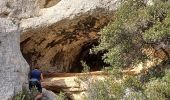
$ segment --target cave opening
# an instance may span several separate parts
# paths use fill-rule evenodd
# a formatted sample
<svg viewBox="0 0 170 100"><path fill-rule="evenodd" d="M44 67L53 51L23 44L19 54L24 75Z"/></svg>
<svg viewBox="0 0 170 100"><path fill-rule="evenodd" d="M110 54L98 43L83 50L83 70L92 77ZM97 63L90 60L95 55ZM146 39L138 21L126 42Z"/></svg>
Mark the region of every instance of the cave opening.
<svg viewBox="0 0 170 100"><path fill-rule="evenodd" d="M96 54L90 54L90 49L91 49L99 44L98 42L99 36L97 33L99 32L101 28L105 25L107 21L100 25L97 25L100 23L98 22L103 23L103 21L100 22L100 20L91 16L85 19L80 21L77 25L70 29L63 29L61 33L63 34L58 34L48 33L52 31L51 27L47 27L39 32L35 32L32 30L24 33L21 37L21 51L24 57L30 66L32 68L38 64L38 65L42 66L41 70L48 72L65 72L78 73L83 72L83 68L84 68L81 63L81 61L85 62L88 66L89 67L89 71L100 71L104 66L108 66L102 59L104 52L99 52Z"/></svg>
<svg viewBox="0 0 170 100"><path fill-rule="evenodd" d="M73 59L75 59L71 66L71 68L66 72L75 73L79 73L83 72L83 68L84 68L81 62L81 61L85 62L88 66L89 67L89 71L100 71L104 66L108 66L108 64L104 63L103 59L102 61L102 57L104 53L105 52L100 52L96 54L90 54L90 48L91 50L94 46L98 45L98 39L94 39L96 40L87 41L87 43L84 43L78 55ZM23 56L26 60L30 66L31 69L36 65L38 60L39 60L40 56L40 52L39 54L35 49L37 48L35 46L34 49L27 53L22 52L24 51L23 49L28 46L24 46L24 44L26 45L25 41L24 43L23 41L21 44L21 51L23 55ZM56 62L61 62L57 60L59 59L55 59L55 58L54 56L53 61L56 61L52 63L57 64ZM58 56L60 60L60 56L61 58L62 56L61 52L59 57L59 54L57 54L57 58ZM46 70L46 72L51 72L48 70ZM30 38L29 41L31 41Z"/></svg>
<svg viewBox="0 0 170 100"><path fill-rule="evenodd" d="M89 68L89 71L100 71L104 66L108 66L108 64L104 63L104 62L102 58L102 57L104 53L105 52L99 52L96 54L90 54L90 49L94 48L93 47L98 45L99 43L98 44L98 39L93 39L89 41L86 41L86 43L83 43L83 46L81 46L81 49L77 56L75 56L74 61L71 65L71 68L67 71L65 72L78 73L83 72L83 68L84 68L81 62L82 61L86 63ZM26 60L30 66L31 70L32 68L32 67L36 65L38 60L42 58L40 52L39 53L36 49L36 46L32 47L32 49L28 51L30 52L24 53L24 48L28 47L25 45L30 45L26 43L28 43L28 41L32 41L29 37L28 40L23 41L21 44L21 51L23 55L23 56ZM58 53L54 55L57 55L57 57L54 57L50 63L54 64L54 66L53 64L54 68L56 68L58 67L55 67L55 64L57 65L58 63L62 63L62 59L61 58L63 57L63 53ZM46 70L46 72L50 72L51 69L50 68L53 68L53 67L49 67L49 69L50 70ZM53 48L52 46L51 48ZM60 69L56 69L58 70Z"/></svg>
<svg viewBox="0 0 170 100"><path fill-rule="evenodd" d="M88 68L90 72L95 71L99 71L103 69L105 67L109 66L108 64L104 63L103 59L102 58L102 57L104 53L105 52L99 52L96 54L91 53L91 49L95 46L99 44L98 43L97 40L92 41L88 42L82 47L82 49L79 55L76 59L75 61L76 61L74 64L74 66L79 66L78 68L74 67L72 67L70 71L73 72L83 72L84 68L84 67L81 62L83 61L89 68Z"/></svg>

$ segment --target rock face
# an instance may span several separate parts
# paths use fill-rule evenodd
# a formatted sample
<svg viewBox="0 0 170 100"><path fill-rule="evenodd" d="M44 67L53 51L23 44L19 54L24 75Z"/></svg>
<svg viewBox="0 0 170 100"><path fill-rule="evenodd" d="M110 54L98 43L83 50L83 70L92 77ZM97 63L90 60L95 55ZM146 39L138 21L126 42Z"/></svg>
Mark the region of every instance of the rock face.
<svg viewBox="0 0 170 100"><path fill-rule="evenodd" d="M24 30L21 37L21 48L22 52L28 63L32 66L39 64L44 67L41 68L49 71L68 72L80 72L82 69L80 62L81 59L87 62L96 61L96 63L89 63L90 66L93 66L92 70L96 70L98 67L98 71L103 66L101 58L101 54L97 55L89 55L89 50L92 46L97 44L98 38L97 32L106 25L110 21L114 11L116 10L120 3L119 0L77 0L79 1L71 0L61 0L60 2L56 2L57 4L51 7L47 8L42 8L39 12L39 16L34 18L30 18L21 20L21 28ZM40 7L45 7L44 5Z"/></svg>
<svg viewBox="0 0 170 100"><path fill-rule="evenodd" d="M98 72L84 73L69 73L65 74L61 73L63 74L58 73L49 75L47 75L45 80L43 81L42 85L47 89L51 90L55 92L64 92L68 98L70 98L72 100L87 100L85 99L88 95L87 90L88 90L88 86L89 87L91 82L97 80L104 80L107 75L107 74L101 71L96 71Z"/></svg>
<svg viewBox="0 0 170 100"><path fill-rule="evenodd" d="M20 37L21 31L19 27L19 22L20 18L33 16L32 15L35 13L31 10L34 8L34 4L33 0L0 0L0 100L8 100L12 99L12 97L20 91L22 90L22 88L26 86L29 68L28 64L27 63L23 57L20 51ZM37 9L33 10L36 11L36 10Z"/></svg>
<svg viewBox="0 0 170 100"><path fill-rule="evenodd" d="M27 85L27 75L29 70L29 66L23 58L20 51L20 36L22 32L21 44L22 50L25 56L29 57L35 61L37 61L32 64L43 64L48 67L55 66L51 70L55 69L61 71L67 71L73 67L75 62L77 62L79 57L83 54L80 52L87 52L87 50L82 50L87 47L90 48L96 41L97 36L96 34L103 26L107 24L110 19L112 13L108 11L115 10L117 7L117 0L93 0L89 1L85 0L80 0L75 2L75 0L40 0L0 0L0 63L0 99L3 100L11 99L14 95L21 91L23 87ZM34 60L40 58L40 60ZM85 58L86 53L84 53Z"/></svg>
<svg viewBox="0 0 170 100"><path fill-rule="evenodd" d="M6 100L10 98L16 93L21 90L25 83L26 83L27 79L28 68L29 68L20 51L20 47L19 42L20 31L17 26L18 25L13 24L13 22L12 21L5 18L0 18L1 25L0 28L0 65L0 99L2 100Z"/></svg>
<svg viewBox="0 0 170 100"><path fill-rule="evenodd" d="M51 91L47 90L43 88L42 92L43 94L42 100L56 100L56 99L58 96L54 93Z"/></svg>

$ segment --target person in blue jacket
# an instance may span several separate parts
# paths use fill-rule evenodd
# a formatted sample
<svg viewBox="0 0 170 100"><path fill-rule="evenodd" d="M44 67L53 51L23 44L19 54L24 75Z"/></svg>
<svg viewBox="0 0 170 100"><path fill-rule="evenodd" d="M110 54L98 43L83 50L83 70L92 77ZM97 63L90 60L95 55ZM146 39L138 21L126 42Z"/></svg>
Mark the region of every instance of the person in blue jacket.
<svg viewBox="0 0 170 100"><path fill-rule="evenodd" d="M37 100L41 98L42 96L42 90L41 81L43 81L43 75L41 71L39 70L40 66L37 65L30 73L29 87L30 91L32 88L33 87L35 86L39 92L39 93L35 98L35 100Z"/></svg>

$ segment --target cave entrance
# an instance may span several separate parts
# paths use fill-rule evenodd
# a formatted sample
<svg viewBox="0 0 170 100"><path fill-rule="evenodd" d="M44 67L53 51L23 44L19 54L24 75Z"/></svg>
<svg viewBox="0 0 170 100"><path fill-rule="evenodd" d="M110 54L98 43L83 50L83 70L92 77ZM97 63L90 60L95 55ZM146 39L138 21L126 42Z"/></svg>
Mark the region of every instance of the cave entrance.
<svg viewBox="0 0 170 100"><path fill-rule="evenodd" d="M82 48L82 50L77 58L77 60L75 60L77 63L76 62L74 66L79 66L78 68L74 67L71 68L71 72L83 72L84 67L83 66L81 62L82 61L89 67L89 71L101 71L99 70L103 69L104 66L108 66L108 64L104 63L104 61L102 59L103 54L104 54L103 52L99 52L96 54L91 54L90 52L90 48L91 50L94 46L98 45L98 43L95 39L95 41L92 41L85 44Z"/></svg>
<svg viewBox="0 0 170 100"><path fill-rule="evenodd" d="M83 67L81 63L81 61L85 62L88 66L89 67L89 71L100 71L103 67L104 66L108 66L102 59L104 52L100 52L96 54L90 54L90 49L94 48L93 47L98 45L98 39L93 39L91 40L85 42L87 43L83 43L83 47L82 45L81 48L77 56L75 56L74 61L74 62L70 64L70 66L69 70L65 71L61 71L64 72L78 73L83 72ZM39 45L37 44L39 43L34 42L32 39L28 38L20 44L22 55L23 53L23 56L26 60L32 69L36 64L40 64L36 62L40 60L43 59L44 55L42 53L48 48L41 49L37 49ZM49 63L54 66L53 67L48 67L48 69L44 71L50 72L51 70L56 72L60 69L56 69L59 68L54 65L59 65L56 63L62 62L60 63L65 63L61 61L63 56L61 52L57 54L54 51L53 54L57 55L57 57L53 57L53 59L49 60L50 61L46 60L44 61L49 61L45 63ZM51 47L52 48L54 48L55 45ZM51 69L54 68L55 68L55 70ZM49 43L45 44L48 45ZM47 55L49 55L48 52ZM46 41L48 41L47 39ZM53 44L53 41L52 42Z"/></svg>

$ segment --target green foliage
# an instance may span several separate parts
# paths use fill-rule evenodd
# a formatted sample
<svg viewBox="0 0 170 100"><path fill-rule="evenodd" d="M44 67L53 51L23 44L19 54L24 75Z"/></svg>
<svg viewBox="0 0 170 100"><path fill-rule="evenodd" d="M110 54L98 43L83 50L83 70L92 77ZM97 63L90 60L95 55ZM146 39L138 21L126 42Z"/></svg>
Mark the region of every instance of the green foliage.
<svg viewBox="0 0 170 100"><path fill-rule="evenodd" d="M161 2L156 2L154 6L150 7L148 7L148 12L152 18L153 19L153 23L154 23L152 27L144 33L144 39L147 41L156 41L160 40L164 37L166 37L170 35L170 4L166 3L168 4Z"/></svg>
<svg viewBox="0 0 170 100"><path fill-rule="evenodd" d="M14 100L25 100L25 98L26 94L24 92L20 92L20 93L16 95L13 99Z"/></svg>
<svg viewBox="0 0 170 100"><path fill-rule="evenodd" d="M126 79L124 82L125 87L129 87L131 89L135 91L138 91L143 90L143 85L140 80L137 80L139 79L133 76L130 76L127 78Z"/></svg>
<svg viewBox="0 0 170 100"><path fill-rule="evenodd" d="M60 92L57 97L56 100L68 100L65 93L61 92Z"/></svg>
<svg viewBox="0 0 170 100"><path fill-rule="evenodd" d="M122 84L114 83L112 83L114 82L110 80L104 81L97 80L99 81L94 81L94 82L90 84L88 91L89 94L87 100L116 100L114 99L120 100L122 98L124 89Z"/></svg>
<svg viewBox="0 0 170 100"><path fill-rule="evenodd" d="M158 100L159 97L159 100L169 100L170 98L170 69L168 69L164 76L164 77L157 79L159 78L151 78L149 82L143 83L141 82L139 77L130 76L120 82L119 81L115 82L113 79L109 78L108 80L104 81L96 81L90 84L88 91L89 95L88 100L123 100L121 99L128 100Z"/></svg>
<svg viewBox="0 0 170 100"><path fill-rule="evenodd" d="M168 70L163 78L159 79L156 79L152 80L146 84L145 91L144 91L145 93L149 99L150 100L154 100L158 98L160 99L158 100L165 100L170 99L170 70Z"/></svg>
<svg viewBox="0 0 170 100"><path fill-rule="evenodd" d="M93 52L96 53L100 51L107 51L103 57L104 62L109 64L114 68L108 71L117 78L112 77L105 81L98 81L94 83L90 88L90 94L89 92L90 98L87 100L118 100L122 99L127 100L170 100L170 69L166 69L162 68L166 65L161 65L150 70L148 75L135 76L130 76L126 78L120 82L113 81L118 78L117 77L121 78L120 70L124 68L129 66L134 65L148 58L147 55L143 54L142 49L144 48L158 46L161 42L168 43L170 42L167 40L170 36L170 0L154 0L154 5L146 6L143 0L123 0L123 4L116 12L112 22L111 22L99 33L101 37L98 46L93 49ZM147 81L141 78L147 77Z"/></svg>
<svg viewBox="0 0 170 100"><path fill-rule="evenodd" d="M164 2L158 0L151 6L147 6L145 5L143 0L125 0L122 6L118 9L113 18L113 21L100 32L101 37L99 42L100 42L99 46L98 46L92 50L96 53L103 50L108 51L108 52L104 54L103 58L104 62L109 64L115 68L122 68L127 67L141 61L145 60L148 57L142 52L142 48L144 48L153 44L153 43L156 44L162 41L162 40L170 35L170 3Z"/></svg>
<svg viewBox="0 0 170 100"><path fill-rule="evenodd" d="M33 90L29 92L27 89L23 88L23 90L19 93L13 97L13 100L34 100L35 95L33 95L33 92L35 94L35 90Z"/></svg>
<svg viewBox="0 0 170 100"><path fill-rule="evenodd" d="M90 71L90 67L85 63L87 62L81 61L81 64L83 67L82 73L87 73L83 76L77 76L78 78L78 80L74 80L79 84L80 84L80 81L88 81L89 77L91 77L89 71Z"/></svg>
<svg viewBox="0 0 170 100"><path fill-rule="evenodd" d="M111 79L117 79L118 80L122 78L123 76L123 75L120 69L117 69L115 68L108 71L108 73L112 76L109 76L113 78Z"/></svg>
<svg viewBox="0 0 170 100"><path fill-rule="evenodd" d="M90 68L86 63L87 62L81 61L81 66L82 64L83 68L82 72L86 72L85 73L89 72Z"/></svg>

